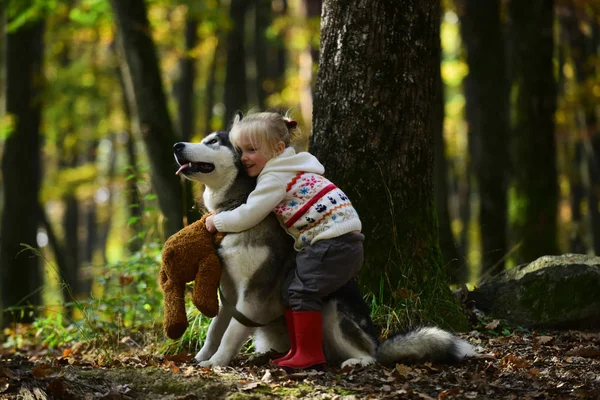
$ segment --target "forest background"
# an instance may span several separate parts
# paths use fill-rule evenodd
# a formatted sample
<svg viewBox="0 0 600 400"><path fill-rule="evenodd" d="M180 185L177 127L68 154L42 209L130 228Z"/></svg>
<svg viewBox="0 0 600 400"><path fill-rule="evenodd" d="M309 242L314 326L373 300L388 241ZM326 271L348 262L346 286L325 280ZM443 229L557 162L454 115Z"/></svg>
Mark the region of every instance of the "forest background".
<svg viewBox="0 0 600 400"><path fill-rule="evenodd" d="M120 46L117 27L126 13L140 17L138 2L92 0L38 1L1 3L5 30L2 39L2 115L0 121L0 148L2 152L1 211L16 203L21 211L1 214L0 289L5 324L40 316L34 328L45 330L44 342L54 345L65 343L82 330L90 335L161 323L161 296L155 285L161 245L170 234L198 217L203 207L190 207L202 188L167 178L176 171L169 149L175 141L198 141L208 132L226 128L234 110L278 108L291 111L307 134L313 127L313 98L319 61L320 0L146 1L150 31L145 34L156 47L156 71L151 64L129 72L144 79L148 102L164 103L166 108L130 106L136 80L123 74L127 45ZM439 128L435 130L435 189L443 264L452 283L474 285L493 274L543 255L568 252L593 253L600 252L600 177L597 115L600 84L598 77L600 1L562 0L538 3L546 12L511 20L519 13L504 1L494 1L491 8L476 1L443 1L440 22L440 99ZM548 87L549 118L534 119L519 102L527 85L515 85L518 79L537 80L540 88ZM153 143L135 120L143 112L154 113L162 128ZM385 282L378 280L367 285L366 294L374 308L382 304ZM166 204L159 196L183 184L184 204ZM9 143L18 118L27 124L31 136L18 143ZM517 44L549 28L549 33L539 47L519 48ZM36 240L21 240L17 251L8 244L33 225ZM392 293L392 312L412 296L397 290ZM29 82L28 93L11 93L11 82ZM163 162L164 177L151 174L152 164ZM521 61L529 58L548 61L533 68ZM484 97L486 91L499 94L494 102ZM297 148L308 149L309 136Z"/></svg>

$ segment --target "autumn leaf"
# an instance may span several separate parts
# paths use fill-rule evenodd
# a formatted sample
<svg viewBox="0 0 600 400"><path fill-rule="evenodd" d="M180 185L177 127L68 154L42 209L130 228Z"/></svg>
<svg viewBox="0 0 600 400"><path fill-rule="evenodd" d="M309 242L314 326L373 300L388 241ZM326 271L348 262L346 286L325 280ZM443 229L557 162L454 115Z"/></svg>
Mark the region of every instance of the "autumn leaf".
<svg viewBox="0 0 600 400"><path fill-rule="evenodd" d="M568 355L572 356L589 357L600 357L600 347L596 346L580 346L566 352L565 354Z"/></svg>
<svg viewBox="0 0 600 400"><path fill-rule="evenodd" d="M163 366L171 370L172 372L177 373L181 372L180 368L172 361L166 360L163 364Z"/></svg>
<svg viewBox="0 0 600 400"><path fill-rule="evenodd" d="M527 361L518 357L513 354L509 354L501 359L500 362L501 367L514 369L529 368L531 364Z"/></svg>
<svg viewBox="0 0 600 400"><path fill-rule="evenodd" d="M497 328L500 322L500 320L496 320L498 319L494 320L485 325L485 328L493 330Z"/></svg>
<svg viewBox="0 0 600 400"><path fill-rule="evenodd" d="M123 286L127 286L129 285L133 282L134 278L132 276L124 275L120 275L119 278L119 285Z"/></svg>
<svg viewBox="0 0 600 400"><path fill-rule="evenodd" d="M548 344L554 340L554 337L550 336L535 336L534 334L533 339L534 344L539 344L544 345Z"/></svg>
<svg viewBox="0 0 600 400"><path fill-rule="evenodd" d="M192 361L193 357L191 354L188 354L184 352L181 353L173 355L166 355L165 358L167 360L179 363L183 363Z"/></svg>
<svg viewBox="0 0 600 400"><path fill-rule="evenodd" d="M401 364L396 364L395 370L396 376L402 380L408 380L413 372L413 369L405 365Z"/></svg>
<svg viewBox="0 0 600 400"><path fill-rule="evenodd" d="M259 386L263 383L259 381L240 381L238 384L238 389L244 391L246 391L254 389Z"/></svg>
<svg viewBox="0 0 600 400"><path fill-rule="evenodd" d="M37 379L48 377L52 372L52 370L50 366L46 364L39 364L32 369L32 373Z"/></svg>

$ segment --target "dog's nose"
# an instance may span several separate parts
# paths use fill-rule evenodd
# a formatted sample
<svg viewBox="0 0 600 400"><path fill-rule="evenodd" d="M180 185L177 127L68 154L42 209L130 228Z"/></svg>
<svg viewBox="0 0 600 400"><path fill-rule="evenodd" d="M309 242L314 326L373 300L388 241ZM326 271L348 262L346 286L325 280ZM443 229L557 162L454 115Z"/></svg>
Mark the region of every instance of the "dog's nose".
<svg viewBox="0 0 600 400"><path fill-rule="evenodd" d="M185 147L185 143L179 142L177 143L175 143L173 147L173 151L176 152L180 151Z"/></svg>

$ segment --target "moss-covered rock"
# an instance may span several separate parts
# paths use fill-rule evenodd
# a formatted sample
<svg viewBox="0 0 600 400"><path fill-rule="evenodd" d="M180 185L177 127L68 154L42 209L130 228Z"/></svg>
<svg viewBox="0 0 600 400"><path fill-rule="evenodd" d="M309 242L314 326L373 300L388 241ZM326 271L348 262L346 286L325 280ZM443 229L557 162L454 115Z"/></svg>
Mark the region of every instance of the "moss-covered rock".
<svg viewBox="0 0 600 400"><path fill-rule="evenodd" d="M566 254L559 256L544 256L530 263L515 268L500 274L470 293L470 299L475 302L476 307L494 316L523 326L568 329L600 328L600 257L577 254Z"/></svg>

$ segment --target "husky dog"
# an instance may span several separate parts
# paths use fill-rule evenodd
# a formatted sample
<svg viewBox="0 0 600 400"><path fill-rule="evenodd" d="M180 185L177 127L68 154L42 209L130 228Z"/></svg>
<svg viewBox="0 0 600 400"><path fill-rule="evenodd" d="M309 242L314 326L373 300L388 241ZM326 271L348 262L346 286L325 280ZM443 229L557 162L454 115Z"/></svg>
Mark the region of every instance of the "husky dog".
<svg viewBox="0 0 600 400"><path fill-rule="evenodd" d="M246 231L226 234L217 251L222 263L220 294L222 306L210 325L204 345L195 357L201 366L226 366L237 355L246 339L253 333L255 349L259 354L272 350L286 354L290 345L283 316L282 289L287 287L284 281L296 264L292 238L281 228L275 216L272 214L256 226ZM475 355L473 348L466 342L438 328L423 328L404 334L398 334L379 344L377 331L372 322L369 309L363 299L355 281L351 281L325 299L323 309L323 348L328 363L342 366L367 365L377 362L389 364L396 362L455 362L467 356ZM205 206L212 212L231 210L244 203L255 184L255 179L246 175L239 158L228 137L228 132L218 131L209 135L199 143L175 143L174 154L180 167L178 172L191 180L201 182L206 187L203 196Z"/></svg>

